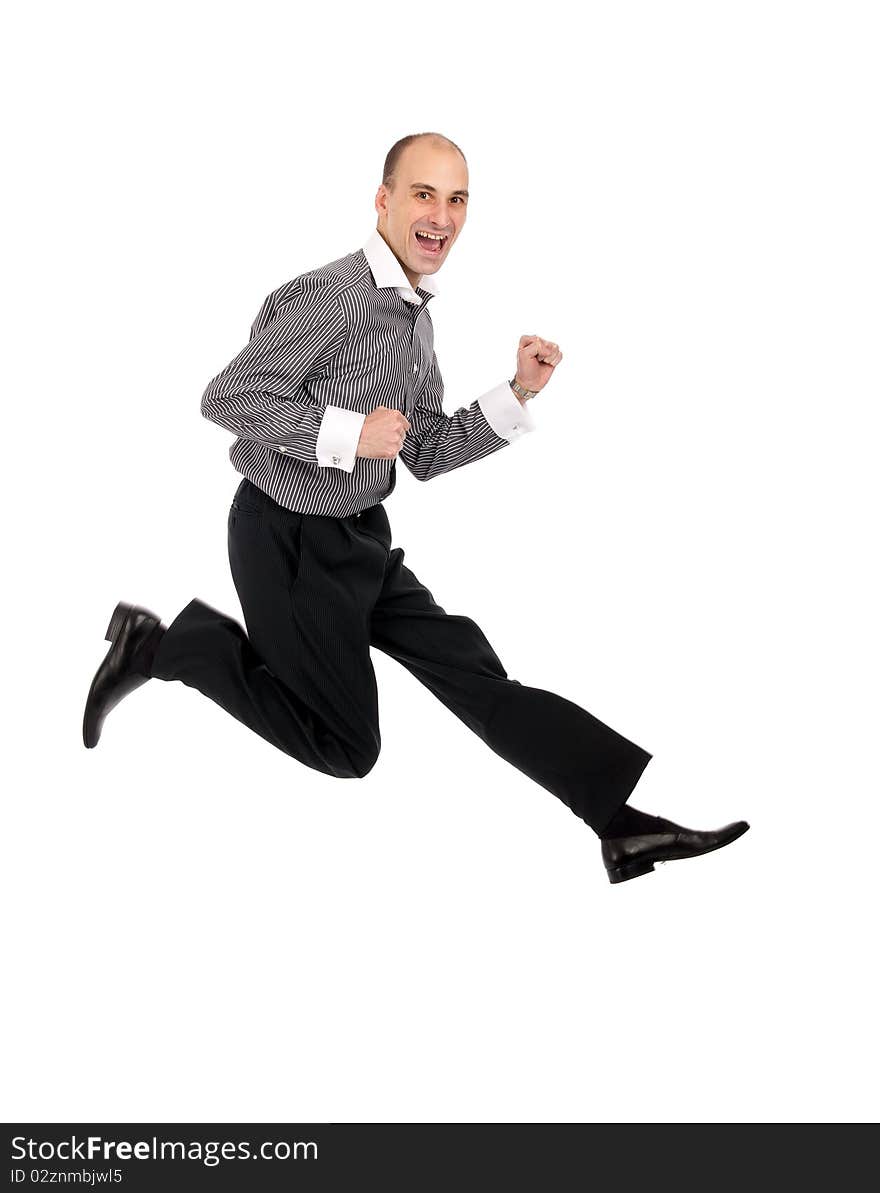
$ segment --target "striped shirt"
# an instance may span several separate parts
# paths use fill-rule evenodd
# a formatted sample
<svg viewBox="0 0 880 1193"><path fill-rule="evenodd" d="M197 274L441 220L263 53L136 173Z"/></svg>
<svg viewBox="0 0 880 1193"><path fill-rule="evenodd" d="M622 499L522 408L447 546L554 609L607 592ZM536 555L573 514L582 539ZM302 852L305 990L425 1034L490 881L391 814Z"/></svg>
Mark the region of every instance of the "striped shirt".
<svg viewBox="0 0 880 1193"><path fill-rule="evenodd" d="M234 468L285 508L299 512L348 517L385 499L394 489L396 459L356 457L355 452L365 416L380 405L402 411L411 424L398 456L417 479L426 480L492 454L535 427L530 414L513 393L507 379L450 416L442 411L443 384L434 347L429 303L436 290L435 275L423 276L413 290L399 262L377 229L363 248L296 277L268 294L252 326L248 345L208 384L200 403L203 416L237 435L228 453Z"/></svg>

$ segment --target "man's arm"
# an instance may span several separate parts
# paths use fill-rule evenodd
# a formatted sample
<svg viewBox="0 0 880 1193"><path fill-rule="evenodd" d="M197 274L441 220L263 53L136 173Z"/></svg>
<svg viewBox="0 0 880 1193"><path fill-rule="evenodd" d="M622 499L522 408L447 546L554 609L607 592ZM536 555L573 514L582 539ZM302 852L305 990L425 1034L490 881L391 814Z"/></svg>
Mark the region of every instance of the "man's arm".
<svg viewBox="0 0 880 1193"><path fill-rule="evenodd" d="M435 351L430 375L411 416L411 427L398 454L410 472L420 480L426 480L494 453L519 437L536 428L530 413L514 394L507 379L452 415L446 415L442 408L444 388Z"/></svg>
<svg viewBox="0 0 880 1193"><path fill-rule="evenodd" d="M347 322L340 302L326 282L299 279L266 298L251 330L250 342L208 385L201 399L201 413L207 419L244 438L254 440L301 461L351 470L364 416L335 406L324 407L311 401L303 383L326 368L347 341Z"/></svg>

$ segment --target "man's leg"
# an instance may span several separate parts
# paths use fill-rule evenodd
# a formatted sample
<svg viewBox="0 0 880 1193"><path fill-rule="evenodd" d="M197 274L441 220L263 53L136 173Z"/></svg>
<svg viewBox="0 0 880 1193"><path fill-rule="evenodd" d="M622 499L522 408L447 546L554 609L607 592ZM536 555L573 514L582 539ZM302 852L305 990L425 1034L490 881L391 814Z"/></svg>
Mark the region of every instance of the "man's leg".
<svg viewBox="0 0 880 1193"><path fill-rule="evenodd" d="M511 680L479 626L468 617L446 613L403 561L404 551L398 548L390 551L383 587L371 617L371 643L406 667L495 752L552 793L598 833L611 820L633 791L652 754L619 734L578 705L554 693Z"/></svg>
<svg viewBox="0 0 880 1193"><path fill-rule="evenodd" d="M376 542L351 535L350 520L299 514L283 509L247 481L240 486L227 519L230 564L248 632L236 621L195 597L171 622L161 639L151 668L154 678L180 681L200 691L276 747L314 769L340 777L361 777L373 767L380 749L376 679L370 659L367 629L368 610L382 582L385 554Z"/></svg>

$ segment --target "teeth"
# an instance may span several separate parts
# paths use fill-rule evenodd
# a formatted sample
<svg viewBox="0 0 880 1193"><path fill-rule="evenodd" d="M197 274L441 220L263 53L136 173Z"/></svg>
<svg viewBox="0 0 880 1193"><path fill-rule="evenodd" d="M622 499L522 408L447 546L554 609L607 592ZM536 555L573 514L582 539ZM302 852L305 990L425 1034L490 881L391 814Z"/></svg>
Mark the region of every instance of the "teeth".
<svg viewBox="0 0 880 1193"><path fill-rule="evenodd" d="M426 236L432 239L440 241L444 240L445 236L438 235L427 232L423 230L418 230L418 234L421 235Z"/></svg>

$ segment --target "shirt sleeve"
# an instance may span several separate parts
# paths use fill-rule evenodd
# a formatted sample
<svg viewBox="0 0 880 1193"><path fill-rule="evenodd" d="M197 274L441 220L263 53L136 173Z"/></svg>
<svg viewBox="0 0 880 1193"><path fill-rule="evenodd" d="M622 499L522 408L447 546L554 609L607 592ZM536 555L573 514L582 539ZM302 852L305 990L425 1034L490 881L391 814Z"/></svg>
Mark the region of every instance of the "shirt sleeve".
<svg viewBox="0 0 880 1193"><path fill-rule="evenodd" d="M485 417L497 435L512 442L517 438L536 429L534 421L527 408L527 403L521 403L511 388L509 381L505 381L488 391L477 400Z"/></svg>
<svg viewBox="0 0 880 1193"><path fill-rule="evenodd" d="M267 297L252 327L249 344L209 383L201 399L202 416L243 438L253 440L304 462L318 463L318 440L327 408L310 397L308 381L321 375L347 341L347 320L338 298L326 282L316 283L314 279L296 279ZM345 454L335 435L325 461ZM321 446L331 442L328 434Z"/></svg>
<svg viewBox="0 0 880 1193"><path fill-rule="evenodd" d="M417 479L426 480L492 454L535 428L534 420L515 396L506 379L465 407L460 408L451 415L444 414L442 407L444 388L435 351L428 380L417 401L410 419L411 428L407 433L399 455L404 464Z"/></svg>
<svg viewBox="0 0 880 1193"><path fill-rule="evenodd" d="M327 405L317 438L316 451L318 464L322 466L337 467L351 473L354 467L356 452L366 414L331 405Z"/></svg>

